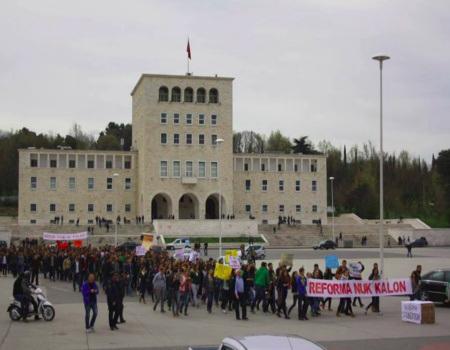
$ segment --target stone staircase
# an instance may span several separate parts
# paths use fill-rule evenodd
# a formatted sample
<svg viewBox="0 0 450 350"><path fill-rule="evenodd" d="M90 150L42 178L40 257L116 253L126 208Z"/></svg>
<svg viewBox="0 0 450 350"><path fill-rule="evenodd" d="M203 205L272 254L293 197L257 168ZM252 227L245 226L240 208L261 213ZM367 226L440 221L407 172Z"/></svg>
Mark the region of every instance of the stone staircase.
<svg viewBox="0 0 450 350"><path fill-rule="evenodd" d="M284 224L277 228L276 233L273 233L273 227L278 225L263 224L258 226L259 233L265 236L269 243L270 247L295 246L300 246L311 247L320 241L327 238L321 232L321 228L316 225L306 225L288 226Z"/></svg>

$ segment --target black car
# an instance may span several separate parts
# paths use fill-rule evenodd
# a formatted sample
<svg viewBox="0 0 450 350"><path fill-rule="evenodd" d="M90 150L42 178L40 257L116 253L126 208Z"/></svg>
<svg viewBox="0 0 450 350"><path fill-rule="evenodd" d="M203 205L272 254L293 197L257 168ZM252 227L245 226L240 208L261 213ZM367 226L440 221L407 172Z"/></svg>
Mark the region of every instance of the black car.
<svg viewBox="0 0 450 350"><path fill-rule="evenodd" d="M141 244L136 242L130 241L129 242L125 242L120 245L119 245L118 249L122 251L135 251L133 250L137 249L135 248Z"/></svg>
<svg viewBox="0 0 450 350"><path fill-rule="evenodd" d="M425 300L442 303L449 303L449 296L450 274L450 269L439 269L426 273L428 274L423 275L420 283L419 290L420 300Z"/></svg>
<svg viewBox="0 0 450 350"><path fill-rule="evenodd" d="M336 247L336 245L334 241L330 240L325 240L323 241L322 241L317 245L313 247L314 250L321 249L321 250L324 249L328 250L329 249L335 249Z"/></svg>
<svg viewBox="0 0 450 350"><path fill-rule="evenodd" d="M7 242L3 240L0 240L0 248L7 248Z"/></svg>
<svg viewBox="0 0 450 350"><path fill-rule="evenodd" d="M411 246L414 247L424 247L428 246L428 243L425 237L420 237L411 243Z"/></svg>

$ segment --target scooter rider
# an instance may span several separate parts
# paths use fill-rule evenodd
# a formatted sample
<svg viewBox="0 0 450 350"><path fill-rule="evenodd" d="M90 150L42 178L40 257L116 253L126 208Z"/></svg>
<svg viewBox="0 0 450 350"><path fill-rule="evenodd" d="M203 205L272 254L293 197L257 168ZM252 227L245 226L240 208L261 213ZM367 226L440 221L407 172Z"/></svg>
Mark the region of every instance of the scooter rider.
<svg viewBox="0 0 450 350"><path fill-rule="evenodd" d="M21 273L14 283L13 290L13 297L21 303L21 315L25 322L28 314L29 303L32 303L35 315L35 320L39 320L38 311L38 306L31 294L30 286L35 287L29 282L30 276L29 270L24 272L25 273Z"/></svg>

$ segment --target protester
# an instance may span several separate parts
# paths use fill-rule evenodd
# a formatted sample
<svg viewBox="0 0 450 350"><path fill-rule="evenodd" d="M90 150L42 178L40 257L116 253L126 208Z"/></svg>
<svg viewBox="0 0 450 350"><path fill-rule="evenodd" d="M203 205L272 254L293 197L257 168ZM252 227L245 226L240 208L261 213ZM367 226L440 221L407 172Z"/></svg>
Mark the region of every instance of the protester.
<svg viewBox="0 0 450 350"><path fill-rule="evenodd" d="M83 283L82 287L82 291L83 299L85 310L85 328L87 333L94 332L94 327L95 323L98 313L97 301L97 297L99 290L95 281L95 275L92 273L90 273L87 280ZM92 318L89 316L92 310Z"/></svg>
<svg viewBox="0 0 450 350"><path fill-rule="evenodd" d="M240 314L240 310L241 308L242 316L242 320L248 320L247 315L247 302L245 292L245 284L244 280L241 276L241 272L242 271L238 270L236 271L234 295L235 299L235 309L236 319L239 320L241 319Z"/></svg>
<svg viewBox="0 0 450 350"><path fill-rule="evenodd" d="M371 302L365 309L365 316L370 308L373 312L379 313L380 311L380 305L379 300L381 299L377 296L373 296ZM377 263L376 265L375 263L372 272L369 276L369 280L375 281L380 279L380 276Z"/></svg>

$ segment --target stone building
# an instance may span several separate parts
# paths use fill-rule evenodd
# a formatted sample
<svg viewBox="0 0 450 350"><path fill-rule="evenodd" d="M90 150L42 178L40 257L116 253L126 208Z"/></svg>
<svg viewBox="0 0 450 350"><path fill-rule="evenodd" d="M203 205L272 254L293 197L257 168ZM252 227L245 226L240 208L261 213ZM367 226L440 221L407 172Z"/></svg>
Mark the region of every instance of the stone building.
<svg viewBox="0 0 450 350"><path fill-rule="evenodd" d="M225 219L233 216L237 220L253 220L257 222L277 223L279 216L290 216L307 225L319 220L326 224L327 216L326 210L327 186L325 156L293 154L233 154L233 123L232 78L213 77L143 74L131 93L133 134L131 151L19 149L19 223L23 225L32 224L47 224L58 217L66 223L94 224L96 215L113 221L117 216L134 222L137 215L146 219L169 220L190 220L192 228L202 220L219 219L219 211Z"/></svg>

